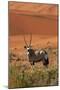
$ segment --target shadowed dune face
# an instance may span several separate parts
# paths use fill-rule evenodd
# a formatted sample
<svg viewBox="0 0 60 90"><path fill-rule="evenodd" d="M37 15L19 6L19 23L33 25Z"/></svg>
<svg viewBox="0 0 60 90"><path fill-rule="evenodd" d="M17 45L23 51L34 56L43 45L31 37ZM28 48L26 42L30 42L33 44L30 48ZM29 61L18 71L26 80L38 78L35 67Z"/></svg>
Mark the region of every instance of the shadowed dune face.
<svg viewBox="0 0 60 90"><path fill-rule="evenodd" d="M12 35L17 35L25 33L30 33L30 32L34 34L47 35L57 35L57 29L58 25L57 27L58 22L57 19L58 19L58 15L57 10L58 6L56 5L41 4L26 3L18 3L14 2L16 3L12 2L9 2L9 34Z"/></svg>
<svg viewBox="0 0 60 90"><path fill-rule="evenodd" d="M34 34L47 35L56 35L57 33L57 20L54 19L54 20L48 18L44 18L44 16L40 17L41 16L37 17L39 16L28 16L24 15L26 16L22 15L17 15L14 13L9 14L11 15L10 18L10 27L9 25L10 29L9 27L10 31L10 35L15 35L25 33L30 33L30 32ZM51 15L50 17L52 17Z"/></svg>

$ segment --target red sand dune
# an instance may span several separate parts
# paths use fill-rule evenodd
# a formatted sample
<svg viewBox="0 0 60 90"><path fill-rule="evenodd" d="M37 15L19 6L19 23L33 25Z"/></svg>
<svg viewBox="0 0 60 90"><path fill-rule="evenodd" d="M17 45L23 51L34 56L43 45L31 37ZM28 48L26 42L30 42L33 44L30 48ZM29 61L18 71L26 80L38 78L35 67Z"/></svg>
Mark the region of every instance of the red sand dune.
<svg viewBox="0 0 60 90"><path fill-rule="evenodd" d="M58 15L57 11L58 7L57 9L58 6L57 5L49 4L38 4L34 3L36 4L30 3L25 3L13 2L9 2L9 34L12 35L18 35L24 33L30 33L30 32L34 34L49 35L57 35L57 29L58 25L57 25L58 23L57 18L58 20Z"/></svg>

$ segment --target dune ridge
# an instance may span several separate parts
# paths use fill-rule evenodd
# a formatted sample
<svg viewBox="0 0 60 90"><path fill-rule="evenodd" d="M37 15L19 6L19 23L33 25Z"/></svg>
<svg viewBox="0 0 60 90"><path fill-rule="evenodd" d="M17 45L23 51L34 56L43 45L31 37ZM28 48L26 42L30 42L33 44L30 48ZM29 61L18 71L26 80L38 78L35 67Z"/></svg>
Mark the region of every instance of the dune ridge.
<svg viewBox="0 0 60 90"><path fill-rule="evenodd" d="M38 3L37 5L37 3L33 4L35 3L31 3L17 2L9 2L9 35L18 35L28 33L38 34L43 35L51 35L52 36L57 35L58 31L57 32L58 24L58 11L57 13L58 9L58 5L56 4L42 4Z"/></svg>

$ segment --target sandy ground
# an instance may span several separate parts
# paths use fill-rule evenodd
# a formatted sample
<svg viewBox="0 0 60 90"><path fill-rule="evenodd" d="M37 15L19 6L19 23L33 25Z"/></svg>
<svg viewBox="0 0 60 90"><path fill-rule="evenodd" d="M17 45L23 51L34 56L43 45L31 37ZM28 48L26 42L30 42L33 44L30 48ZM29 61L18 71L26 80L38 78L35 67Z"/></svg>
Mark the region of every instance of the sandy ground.
<svg viewBox="0 0 60 90"><path fill-rule="evenodd" d="M43 36L39 35L32 35L32 42L31 43L33 47L40 48L47 48L45 47L50 46L56 48L57 48L57 45L58 41L57 43L58 37L56 36L45 36L41 35ZM14 36L10 36L9 39L9 48L16 48L23 49L23 48L25 44L24 39L24 35L18 35ZM30 40L30 35L25 35L26 42L29 44Z"/></svg>

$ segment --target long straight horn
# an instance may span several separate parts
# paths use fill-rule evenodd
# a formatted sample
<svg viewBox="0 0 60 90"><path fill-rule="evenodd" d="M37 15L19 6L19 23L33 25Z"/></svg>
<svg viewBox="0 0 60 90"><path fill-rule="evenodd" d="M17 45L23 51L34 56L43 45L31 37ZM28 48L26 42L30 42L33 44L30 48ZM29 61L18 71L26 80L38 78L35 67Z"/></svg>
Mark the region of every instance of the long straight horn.
<svg viewBox="0 0 60 90"><path fill-rule="evenodd" d="M26 45L27 47L28 45L25 39L25 34L24 36L24 41Z"/></svg>
<svg viewBox="0 0 60 90"><path fill-rule="evenodd" d="M31 47L32 35L33 34L30 34L30 44L29 44Z"/></svg>

